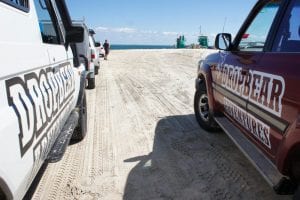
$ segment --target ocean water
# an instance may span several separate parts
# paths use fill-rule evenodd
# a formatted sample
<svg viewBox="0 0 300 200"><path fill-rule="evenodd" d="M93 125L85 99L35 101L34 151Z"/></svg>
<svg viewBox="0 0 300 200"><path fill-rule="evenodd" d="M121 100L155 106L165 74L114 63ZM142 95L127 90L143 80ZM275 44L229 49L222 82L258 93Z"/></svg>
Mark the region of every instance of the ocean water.
<svg viewBox="0 0 300 200"><path fill-rule="evenodd" d="M174 49L175 47L176 46L168 45L125 45L111 44L110 49L113 50L121 50L138 49Z"/></svg>

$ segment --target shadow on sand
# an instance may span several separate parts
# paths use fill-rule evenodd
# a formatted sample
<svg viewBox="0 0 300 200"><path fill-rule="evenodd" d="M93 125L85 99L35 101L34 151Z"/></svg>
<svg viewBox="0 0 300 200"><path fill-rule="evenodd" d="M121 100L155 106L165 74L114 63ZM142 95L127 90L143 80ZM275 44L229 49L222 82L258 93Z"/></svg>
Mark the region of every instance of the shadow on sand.
<svg viewBox="0 0 300 200"><path fill-rule="evenodd" d="M194 115L184 115L180 116L171 116L163 118L157 123L152 153L124 160L125 163L132 162L139 162L131 171L127 179L123 199L128 200L153 199L256 199L276 199L276 197L271 189L254 169L239 151L226 135L221 132L217 133L208 133L202 130L198 125L195 119ZM259 187L256 186L259 181Z"/></svg>

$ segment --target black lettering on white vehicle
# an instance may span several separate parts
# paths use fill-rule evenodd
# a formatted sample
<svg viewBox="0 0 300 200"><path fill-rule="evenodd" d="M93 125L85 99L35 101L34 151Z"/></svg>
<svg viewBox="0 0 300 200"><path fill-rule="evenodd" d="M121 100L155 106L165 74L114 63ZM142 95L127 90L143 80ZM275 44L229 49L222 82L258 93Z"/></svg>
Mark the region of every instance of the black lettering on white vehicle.
<svg viewBox="0 0 300 200"><path fill-rule="evenodd" d="M29 96L32 100L34 105L35 115L34 122L35 128L34 126L34 131L37 137L38 137L47 124L46 123L47 121L45 111L44 98L41 91L39 84L39 80L38 75L34 73L30 73L25 75L26 85L28 90Z"/></svg>
<svg viewBox="0 0 300 200"><path fill-rule="evenodd" d="M6 80L6 89L8 101L8 105L13 109L18 119L19 127L19 140L21 157L23 157L30 147L40 139L38 138L43 138L50 127L53 126L59 115L66 109L66 105L70 104L70 100L74 92L75 83L73 70L69 62L56 67L60 70L53 72L52 68L41 69L37 72L32 72L24 75L24 77L16 77Z"/></svg>
<svg viewBox="0 0 300 200"><path fill-rule="evenodd" d="M34 111L34 107L32 102L28 94L26 86L24 82L21 78L17 77L16 77L6 81L6 86L8 102L9 106L14 109L15 112L18 118L19 128L20 131L19 136L19 141L21 152L21 156L28 150L31 145L33 141L34 131L35 127L34 126L34 116L35 118Z"/></svg>

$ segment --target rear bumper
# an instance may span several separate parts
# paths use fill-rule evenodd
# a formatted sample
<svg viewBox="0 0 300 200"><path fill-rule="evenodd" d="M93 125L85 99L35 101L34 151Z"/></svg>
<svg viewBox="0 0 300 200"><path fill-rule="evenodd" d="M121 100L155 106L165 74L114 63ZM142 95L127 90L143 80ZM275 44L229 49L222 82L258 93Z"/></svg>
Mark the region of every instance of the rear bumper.
<svg viewBox="0 0 300 200"><path fill-rule="evenodd" d="M87 70L87 74L86 78L95 78L95 70L96 66L92 63L90 63L90 66L88 72Z"/></svg>
<svg viewBox="0 0 300 200"><path fill-rule="evenodd" d="M93 78L95 78L95 73L93 72L88 71L87 74L86 78L88 79Z"/></svg>

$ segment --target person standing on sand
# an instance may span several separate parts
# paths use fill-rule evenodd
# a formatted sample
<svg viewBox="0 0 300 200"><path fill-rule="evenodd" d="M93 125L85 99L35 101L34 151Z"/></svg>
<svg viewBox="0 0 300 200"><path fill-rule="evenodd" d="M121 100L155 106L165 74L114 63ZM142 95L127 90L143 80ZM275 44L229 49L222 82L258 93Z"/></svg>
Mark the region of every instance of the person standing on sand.
<svg viewBox="0 0 300 200"><path fill-rule="evenodd" d="M103 46L105 51L105 55L104 60L107 60L107 57L109 53L110 46L107 40L105 40L105 42Z"/></svg>

